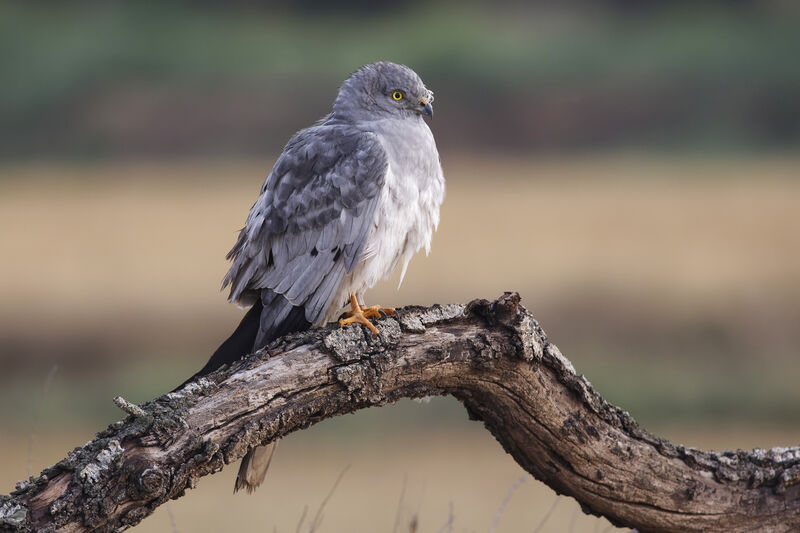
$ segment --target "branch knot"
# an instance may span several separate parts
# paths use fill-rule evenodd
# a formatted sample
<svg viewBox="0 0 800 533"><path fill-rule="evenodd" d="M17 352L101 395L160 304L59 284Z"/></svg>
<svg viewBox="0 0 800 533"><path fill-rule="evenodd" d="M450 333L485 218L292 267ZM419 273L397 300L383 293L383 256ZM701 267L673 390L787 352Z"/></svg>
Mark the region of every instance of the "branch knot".
<svg viewBox="0 0 800 533"><path fill-rule="evenodd" d="M518 292L506 292L493 302L483 299L474 300L467 305L466 312L484 318L490 326L500 325L504 326L516 334L513 340L518 355L521 359L533 363L541 362L546 344L546 336L536 320L525 308L520 305L521 298Z"/></svg>

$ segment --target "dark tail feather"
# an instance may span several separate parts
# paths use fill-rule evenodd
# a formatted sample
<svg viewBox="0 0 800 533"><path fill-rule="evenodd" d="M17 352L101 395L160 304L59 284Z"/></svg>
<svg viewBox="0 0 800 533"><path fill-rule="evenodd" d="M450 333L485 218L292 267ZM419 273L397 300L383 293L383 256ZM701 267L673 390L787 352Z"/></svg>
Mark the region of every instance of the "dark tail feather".
<svg viewBox="0 0 800 533"><path fill-rule="evenodd" d="M222 343L213 354L205 366L181 384L175 390L179 389L189 382L201 376L206 375L218 369L225 364L230 364L253 352L256 338L258 334L261 314L263 307L259 299L247 312L236 329L227 340Z"/></svg>
<svg viewBox="0 0 800 533"><path fill-rule="evenodd" d="M222 343L203 367L174 390L179 389L194 379L212 372L227 364L228 365L265 346L270 342L289 333L307 329L312 325L306 320L304 306L294 306L281 295L268 290L263 290L260 297L245 315L236 329L227 340Z"/></svg>
<svg viewBox="0 0 800 533"><path fill-rule="evenodd" d="M311 325L306 319L304 306L294 306L282 295L269 290L262 290L260 301L264 310L261 317L260 330L255 340L256 348L264 347L272 341L287 334L308 329Z"/></svg>

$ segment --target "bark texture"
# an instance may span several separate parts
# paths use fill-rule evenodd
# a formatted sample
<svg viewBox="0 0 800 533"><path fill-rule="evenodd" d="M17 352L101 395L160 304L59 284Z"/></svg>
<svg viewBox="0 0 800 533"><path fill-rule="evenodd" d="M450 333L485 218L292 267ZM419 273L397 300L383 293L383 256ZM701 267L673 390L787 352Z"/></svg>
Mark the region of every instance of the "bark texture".
<svg viewBox="0 0 800 533"><path fill-rule="evenodd" d="M800 447L716 453L674 445L641 429L628 414L601 398L547 337L513 292L493 301L475 300L471 304L406 308L380 322L380 337L374 337L361 327L318 329L285 337L264 351L141 406L123 421L117 422L38 476L19 483L15 492L0 497L0 529L7 531L118 531L137 524L167 500L183 496L201 478L242 457L251 446L262 444L330 417L404 398L451 394L462 402L473 419L480 420L522 467L558 492L578 499L585 511L643 532L800 532Z"/></svg>

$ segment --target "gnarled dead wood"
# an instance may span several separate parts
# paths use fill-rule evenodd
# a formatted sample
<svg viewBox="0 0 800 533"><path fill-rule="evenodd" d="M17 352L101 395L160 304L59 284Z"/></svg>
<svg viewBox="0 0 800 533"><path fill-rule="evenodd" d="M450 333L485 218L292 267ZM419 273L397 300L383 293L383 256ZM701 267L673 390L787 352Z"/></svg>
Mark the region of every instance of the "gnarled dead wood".
<svg viewBox="0 0 800 533"><path fill-rule="evenodd" d="M380 337L374 337L359 327L318 329L286 337L267 350L142 406L143 414L138 411L98 434L96 438L0 499L0 526L8 530L118 531L139 522L165 501L182 496L200 478L243 456L250 446L264 443L327 418L406 397L452 394L464 404L473 419L480 420L522 467L560 493L576 498L586 512L605 516L614 523L650 532L689 532L800 531L800 447L716 453L673 445L642 430L626 413L602 399L547 338L530 313L519 305L519 295L509 292L496 301L400 310L397 318L382 319Z"/></svg>

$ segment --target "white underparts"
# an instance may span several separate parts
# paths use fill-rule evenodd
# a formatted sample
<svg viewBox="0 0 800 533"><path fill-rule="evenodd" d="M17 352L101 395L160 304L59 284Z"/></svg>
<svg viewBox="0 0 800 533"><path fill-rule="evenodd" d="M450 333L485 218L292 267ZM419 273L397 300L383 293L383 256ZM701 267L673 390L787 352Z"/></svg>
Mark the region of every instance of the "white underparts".
<svg viewBox="0 0 800 533"><path fill-rule="evenodd" d="M365 291L392 274L398 265L402 265L400 284L404 277L411 257L423 247L429 253L433 233L439 223L439 209L444 197L444 181L433 137L426 124L421 119L413 135L406 134L401 139L391 131L381 131L380 125L376 125L376 132L389 157L389 167L375 212L372 226L366 240L361 258L352 271L344 277L322 322L328 322L336 318L351 294L355 294L361 303Z"/></svg>

